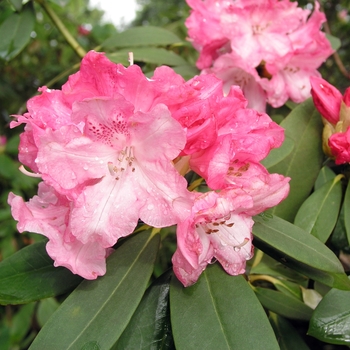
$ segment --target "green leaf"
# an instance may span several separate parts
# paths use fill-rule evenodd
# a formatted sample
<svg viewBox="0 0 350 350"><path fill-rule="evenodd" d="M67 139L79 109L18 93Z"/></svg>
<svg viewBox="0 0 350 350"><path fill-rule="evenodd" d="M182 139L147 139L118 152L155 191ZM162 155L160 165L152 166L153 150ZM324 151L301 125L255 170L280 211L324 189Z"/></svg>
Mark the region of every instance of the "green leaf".
<svg viewBox="0 0 350 350"><path fill-rule="evenodd" d="M199 73L198 69L194 66L187 63L185 64L187 65L177 65L173 67L173 69L176 73L180 75L186 80L188 80L199 74Z"/></svg>
<svg viewBox="0 0 350 350"><path fill-rule="evenodd" d="M127 327L122 334L113 350L142 349L175 349L171 331L170 318L169 295L171 272L170 270L153 282L146 292Z"/></svg>
<svg viewBox="0 0 350 350"><path fill-rule="evenodd" d="M138 305L146 288L153 270L159 244L159 235L152 235L146 231L132 236L128 239L107 258L107 274L93 281L83 281L69 296L47 322L39 333L30 348L31 350L42 349L58 350L63 349L90 349L94 348L109 349L114 345L127 325ZM57 337L58 333L65 336Z"/></svg>
<svg viewBox="0 0 350 350"><path fill-rule="evenodd" d="M63 7L67 5L71 0L47 0L58 5L61 7Z"/></svg>
<svg viewBox="0 0 350 350"><path fill-rule="evenodd" d="M343 205L344 211L344 223L346 235L348 243L350 243L350 182L348 182L347 188L345 193Z"/></svg>
<svg viewBox="0 0 350 350"><path fill-rule="evenodd" d="M327 293L318 305L314 312L309 325L308 334L320 340L328 343L350 345L350 292L333 289Z"/></svg>
<svg viewBox="0 0 350 350"><path fill-rule="evenodd" d="M309 348L292 325L288 321L282 317L274 313L270 313L269 319L272 326L274 330L279 343L280 349L283 350L309 350Z"/></svg>
<svg viewBox="0 0 350 350"><path fill-rule="evenodd" d="M64 267L54 267L52 259L47 255L45 247L46 242L39 242L23 248L0 263L0 278L1 282L0 289L0 304L20 304L62 294L70 291L80 283L82 278L73 274Z"/></svg>
<svg viewBox="0 0 350 350"><path fill-rule="evenodd" d="M39 326L42 328L47 321L54 312L56 311L60 304L58 303L56 299L52 298L48 298L40 301L38 307L36 316Z"/></svg>
<svg viewBox="0 0 350 350"><path fill-rule="evenodd" d="M30 35L34 27L35 19L35 14L33 9L32 2L25 5L20 13L13 13L1 24L0 29L0 58L4 59L8 61L16 56L26 46L30 39Z"/></svg>
<svg viewBox="0 0 350 350"><path fill-rule="evenodd" d="M173 33L165 29L157 27L151 26L141 26L139 27L134 27L120 33L118 33L109 38L101 44L102 48L109 50L117 48L124 48L138 46L165 46L178 43L183 41Z"/></svg>
<svg viewBox="0 0 350 350"><path fill-rule="evenodd" d="M277 164L287 157L293 150L294 148L294 144L295 144L293 140L287 137L285 137L285 139L283 143L279 148L273 149L272 149L267 157L260 162L268 169Z"/></svg>
<svg viewBox="0 0 350 350"><path fill-rule="evenodd" d="M287 318L303 320L310 320L313 310L301 301L295 298L282 293L281 292L265 288L255 287L254 290L259 300L263 306L269 310Z"/></svg>
<svg viewBox="0 0 350 350"><path fill-rule="evenodd" d="M338 38L330 34L326 33L326 36L329 41L331 45L333 50L337 51L341 46L341 40Z"/></svg>
<svg viewBox="0 0 350 350"><path fill-rule="evenodd" d="M170 293L171 321L176 350L199 349L238 349L242 350L259 349L266 349L268 344L268 350L279 349L278 345L265 313L251 288L243 276L231 276L227 274L216 264L207 267L200 277L197 283L185 289L175 277L171 282Z"/></svg>
<svg viewBox="0 0 350 350"><path fill-rule="evenodd" d="M263 258L259 264L251 268L250 273L255 274L269 275L279 277L284 277L284 278L295 282L302 286L306 287L308 283L308 278L287 267L266 254L264 254Z"/></svg>
<svg viewBox="0 0 350 350"><path fill-rule="evenodd" d="M16 344L20 343L27 333L30 328L35 306L35 303L31 303L21 307L17 313L16 313L12 319L11 327L10 329L10 333L11 343L16 343Z"/></svg>
<svg viewBox="0 0 350 350"><path fill-rule="evenodd" d="M21 11L22 7L22 0L8 0L12 5L15 9L17 11Z"/></svg>
<svg viewBox="0 0 350 350"><path fill-rule="evenodd" d="M342 265L332 251L316 238L298 227L284 220L277 217L269 217L260 215L254 217L255 223L253 227L254 243L258 248L285 265L315 280L332 287L346 290L350 289L350 282L344 272Z"/></svg>
<svg viewBox="0 0 350 350"><path fill-rule="evenodd" d="M129 51L132 51L133 53L135 63L136 62L142 62L151 63L159 65L167 65L171 66L180 65L184 65L188 64L182 57L174 53L163 48L156 48L149 47L145 48L132 48L120 50L118 52L114 53L107 54L107 57L112 61L116 63L121 63L128 66L127 60Z"/></svg>
<svg viewBox="0 0 350 350"><path fill-rule="evenodd" d="M336 175L333 170L332 170L327 166L323 166L325 167L322 167L315 182L314 189L315 191L319 189L322 186L329 181L334 179L336 176Z"/></svg>
<svg viewBox="0 0 350 350"><path fill-rule="evenodd" d="M269 168L269 173L277 173L291 177L290 186L290 192L287 198L280 204L272 209L270 212L289 221L293 221L296 214L301 204L303 203L310 193L321 167L323 157L322 144L322 129L323 125L320 117L313 104L312 99L309 99L294 108L284 121L280 125L285 128L285 133L286 137L294 141L294 148L292 152L279 163Z"/></svg>
<svg viewBox="0 0 350 350"><path fill-rule="evenodd" d="M344 201L340 211L339 217L332 235L331 236L331 243L334 247L334 248L339 250L343 250L343 249L349 252L349 245L347 236L347 232L345 226L345 213L344 209L345 205L344 206L345 198Z"/></svg>
<svg viewBox="0 0 350 350"><path fill-rule="evenodd" d="M322 242L325 243L331 234L336 224L340 209L342 198L342 189L341 180L344 175L337 175L334 179L329 181L309 196L300 208L295 218L294 224L315 236Z"/></svg>

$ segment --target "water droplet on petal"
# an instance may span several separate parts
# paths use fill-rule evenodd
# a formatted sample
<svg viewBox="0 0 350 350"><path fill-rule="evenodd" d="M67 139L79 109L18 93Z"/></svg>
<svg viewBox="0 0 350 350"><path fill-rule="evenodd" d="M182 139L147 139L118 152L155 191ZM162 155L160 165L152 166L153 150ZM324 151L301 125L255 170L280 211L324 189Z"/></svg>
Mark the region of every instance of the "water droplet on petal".
<svg viewBox="0 0 350 350"><path fill-rule="evenodd" d="M148 210L150 210L154 209L154 205L153 204L149 204L147 207Z"/></svg>
<svg viewBox="0 0 350 350"><path fill-rule="evenodd" d="M83 168L84 170L88 170L88 166L86 165L84 165Z"/></svg>
<svg viewBox="0 0 350 350"><path fill-rule="evenodd" d="M242 249L239 247L235 246L234 249L234 251L238 252Z"/></svg>

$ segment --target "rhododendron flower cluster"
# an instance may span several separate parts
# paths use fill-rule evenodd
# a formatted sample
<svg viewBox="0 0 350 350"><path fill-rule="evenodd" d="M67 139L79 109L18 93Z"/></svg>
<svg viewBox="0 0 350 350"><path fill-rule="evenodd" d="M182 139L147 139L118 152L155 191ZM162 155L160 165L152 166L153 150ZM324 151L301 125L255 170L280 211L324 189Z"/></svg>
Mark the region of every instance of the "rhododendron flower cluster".
<svg viewBox="0 0 350 350"><path fill-rule="evenodd" d="M324 122L323 139L323 149L326 154L335 159L335 163L338 164L349 163L350 161L350 88L347 88L343 96L338 89L337 89L322 78L312 77L310 79L312 88L311 92L315 106L322 116L323 124Z"/></svg>
<svg viewBox="0 0 350 350"><path fill-rule="evenodd" d="M252 216L277 204L287 196L289 189L289 179L277 174L269 174L260 162L272 149L281 145L284 137L283 130L265 114L247 108L247 102L239 88L234 86L224 97L222 81L211 75L197 76L187 82L168 67L157 68L151 80L146 78L139 67L134 65L127 68L109 61L104 54L91 51L83 58L79 72L73 74L60 90L40 89L41 94L27 101L28 112L11 123L11 128L25 123L25 131L20 135L19 160L42 180L37 195L27 202L10 192L9 201L20 232L33 231L48 237L47 252L54 260L55 266L64 266L87 279L93 279L106 272L105 260L119 238L132 234L140 220L147 225L159 228L177 224L178 248L173 258L174 272L185 286L194 283L207 264L217 258L228 273L234 275L244 273L246 260L252 257ZM192 170L205 180L208 187L205 193L190 192L184 174Z"/></svg>
<svg viewBox="0 0 350 350"><path fill-rule="evenodd" d="M249 102L249 106L261 111L265 110L266 101L274 107L282 106L289 98L298 103L303 101L310 96L309 76L319 76L317 69L333 51L324 33L319 30L325 19L324 14L319 11L319 5L317 1L312 15L309 10L297 7L298 3L287 0L186 0L192 10L190 15L186 22L189 37L194 46L200 53L196 66L205 73L211 72L224 81L224 88L226 93L232 84L241 86Z"/></svg>

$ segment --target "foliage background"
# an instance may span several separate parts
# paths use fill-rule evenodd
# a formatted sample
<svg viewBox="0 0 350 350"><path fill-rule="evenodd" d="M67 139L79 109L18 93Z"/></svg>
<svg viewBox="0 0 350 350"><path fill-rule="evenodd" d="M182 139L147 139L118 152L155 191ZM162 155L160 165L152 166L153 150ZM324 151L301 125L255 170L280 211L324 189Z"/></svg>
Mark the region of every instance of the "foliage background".
<svg viewBox="0 0 350 350"><path fill-rule="evenodd" d="M19 235L7 204L8 192L13 191L28 199L36 193L37 180L25 176L18 172L17 150L19 139L20 128L12 130L8 127L12 114L21 114L25 112L25 102L37 92L38 87L45 85L54 88L60 88L70 74L77 70L81 58L71 48L43 9L39 1L30 1L24 6L33 7L35 14L35 22L27 43L21 52L9 60L4 53L0 38L0 135L7 137L6 145L0 146L0 261L9 257L19 250L35 242L40 242L43 238L37 235L28 233ZM184 0L139 0L141 8L130 27L141 26L155 26L164 28L181 38L181 44L167 44L160 47L175 54L171 58L165 55L163 51L156 52L156 58L145 56L142 60L135 62L141 65L145 73L149 73L159 64L171 64L188 79L198 72L194 67L197 56L196 52L186 40L186 30L184 22L190 10ZM86 51L93 49L104 50L110 53L110 58L118 62L124 54L124 64L127 64L126 47L119 47L107 39L115 36L122 30L101 22L102 12L98 10L89 10L88 0L51 0L50 5L72 35ZM63 295L20 306L8 305L0 307L0 349L26 349L50 316L68 295ZM343 92L349 86L350 56L350 3L346 0L340 1L320 1L328 20L325 30L341 40L341 46L336 55L328 59L320 70L324 78ZM347 348L346 346L327 344L306 335L308 324L307 320L296 317L286 321L270 311L270 319L275 321L275 329L284 328L291 332L290 323L295 327L296 337L301 337L310 348L325 349ZM161 247L153 273L153 279L161 275L170 265L171 254L176 247L172 228L162 235ZM348 240L339 228L327 244L337 253L347 254L350 250ZM0 0L0 27L14 11L10 1ZM290 107L284 107L278 110L268 111L276 120L281 120L289 113ZM349 259L345 257L342 262L346 271L350 271ZM266 281L257 288L271 287L271 283ZM348 169L334 168L336 174ZM299 1L300 5L308 6L308 1ZM173 344L170 339L167 347L171 348ZM154 45L158 50L161 45ZM183 63L179 57L185 59Z"/></svg>

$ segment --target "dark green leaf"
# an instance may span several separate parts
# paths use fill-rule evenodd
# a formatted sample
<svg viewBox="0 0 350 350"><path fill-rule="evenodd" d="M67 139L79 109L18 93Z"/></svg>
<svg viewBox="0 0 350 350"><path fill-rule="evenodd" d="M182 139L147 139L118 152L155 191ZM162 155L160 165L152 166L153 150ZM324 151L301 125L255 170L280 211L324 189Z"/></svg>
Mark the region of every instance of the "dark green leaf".
<svg viewBox="0 0 350 350"><path fill-rule="evenodd" d="M130 322L119 339L116 345L113 349L127 350L140 349L162 349L166 350L175 349L171 331L170 318L169 295L171 272L170 270L157 279L148 289L133 316Z"/></svg>
<svg viewBox="0 0 350 350"><path fill-rule="evenodd" d="M348 182L347 188L345 194L343 206L344 210L344 223L346 235L348 243L350 243L350 182Z"/></svg>
<svg viewBox="0 0 350 350"><path fill-rule="evenodd" d="M346 290L350 289L350 282L344 272L342 265L332 251L316 238L298 227L284 220L277 217L269 217L260 215L253 218L255 222L253 227L254 243L258 248L277 260L289 267L315 280L323 283L329 286Z"/></svg>
<svg viewBox="0 0 350 350"><path fill-rule="evenodd" d="M176 73L180 75L186 80L188 80L199 74L199 72L197 68L192 65L190 65L186 63L186 65L179 65L172 67Z"/></svg>
<svg viewBox="0 0 350 350"><path fill-rule="evenodd" d="M284 159L293 151L294 147L294 142L291 138L285 137L285 139L281 147L280 147L276 149L272 149L267 157L260 162L268 169L282 161Z"/></svg>
<svg viewBox="0 0 350 350"><path fill-rule="evenodd" d="M315 182L314 189L315 191L319 189L322 186L329 181L334 179L336 176L336 175L333 170L332 170L327 166L323 166L325 167L322 167Z"/></svg>
<svg viewBox="0 0 350 350"><path fill-rule="evenodd" d="M47 321L54 312L56 311L60 304L58 303L56 299L52 298L48 298L40 301L38 305L36 317L39 325L42 328Z"/></svg>
<svg viewBox="0 0 350 350"><path fill-rule="evenodd" d="M328 343L350 345L350 291L344 291L333 289L327 293L318 305L314 312L309 325L308 334L320 340Z"/></svg>
<svg viewBox="0 0 350 350"><path fill-rule="evenodd" d="M120 50L115 53L107 54L107 57L112 61L116 63L121 63L128 66L127 60L128 58L128 54L131 50L133 53L135 63L136 62L142 62L151 63L159 65L167 65L171 66L178 65L186 65L187 63L182 57L174 53L163 48L156 48L149 47L145 48L132 48Z"/></svg>
<svg viewBox="0 0 350 350"><path fill-rule="evenodd" d="M334 179L329 181L309 196L300 208L295 218L294 224L315 236L322 242L325 243L331 234L336 224L338 218L342 197L342 190L341 179L344 175L337 175Z"/></svg>
<svg viewBox="0 0 350 350"><path fill-rule="evenodd" d="M47 322L39 333L30 348L31 350L40 349L60 350L65 349L110 349L118 339L130 320L141 299L153 270L159 244L159 235L152 236L149 232L142 232L132 236L109 256L107 262L107 274L93 281L83 281L69 296ZM62 337L57 337L57 334L62 334Z"/></svg>
<svg viewBox="0 0 350 350"><path fill-rule="evenodd" d="M118 33L111 37L101 44L102 48L110 50L116 48L122 48L142 46L165 46L181 42L182 40L173 33L165 29L157 27L151 26L144 26L140 27L134 27L120 33Z"/></svg>
<svg viewBox="0 0 350 350"><path fill-rule="evenodd" d="M176 278L172 278L170 293L171 320L176 350L201 349L232 349L249 350L266 349L267 343L269 350L279 349L278 345L265 313L250 286L242 276L231 276L225 273L219 265L215 264L207 267L200 277L197 283L185 289Z"/></svg>
<svg viewBox="0 0 350 350"><path fill-rule="evenodd" d="M293 319L306 320L310 320L313 310L301 301L293 297L284 294L278 291L273 290L265 288L255 287L254 290L259 300L264 307L273 312L285 317Z"/></svg>
<svg viewBox="0 0 350 350"><path fill-rule="evenodd" d="M12 319L10 333L11 343L17 344L21 342L26 335L31 326L31 323L33 316L35 305L35 303L31 303L26 305L22 306Z"/></svg>
<svg viewBox="0 0 350 350"><path fill-rule="evenodd" d="M35 15L31 1L29 3L25 5L20 13L13 13L1 24L0 29L0 58L7 60L14 58L26 45L30 39L30 35L34 27L35 19Z"/></svg>
<svg viewBox="0 0 350 350"><path fill-rule="evenodd" d="M0 304L20 304L62 294L70 291L80 283L82 278L73 274L65 268L61 267L54 267L53 262L46 252L45 246L46 242L40 242L31 245L20 250L0 263L0 278L1 282L0 289Z"/></svg>
<svg viewBox="0 0 350 350"><path fill-rule="evenodd" d="M341 40L338 38L330 34L326 33L326 36L329 41L331 45L333 50L337 51L341 46Z"/></svg>
<svg viewBox="0 0 350 350"><path fill-rule="evenodd" d="M71 0L47 0L58 5L62 7L66 6Z"/></svg>
<svg viewBox="0 0 350 350"><path fill-rule="evenodd" d="M289 196L270 212L289 221L293 221L296 214L301 204L303 203L310 193L321 167L323 156L321 137L323 123L313 104L312 99L309 99L294 108L284 121L280 125L285 128L285 133L286 137L294 141L294 148L292 152L279 163L269 168L269 173L279 173L291 177Z"/></svg>
<svg viewBox="0 0 350 350"><path fill-rule="evenodd" d="M333 246L337 249L341 250L347 247L347 251L349 251L349 246L346 229L345 228L345 221L344 202L343 204L333 233L331 236L331 242Z"/></svg>
<svg viewBox="0 0 350 350"><path fill-rule="evenodd" d="M13 6L14 7L16 11L21 11L22 7L22 0L8 0Z"/></svg>
<svg viewBox="0 0 350 350"><path fill-rule="evenodd" d="M308 350L309 348L292 325L288 321L282 317L274 313L270 313L269 319L274 330L279 343L280 349L283 350Z"/></svg>
<svg viewBox="0 0 350 350"><path fill-rule="evenodd" d="M11 348L10 345L10 328L5 325L0 325L0 350L7 350Z"/></svg>
<svg viewBox="0 0 350 350"><path fill-rule="evenodd" d="M283 277L287 279L295 282L302 286L306 287L309 279L303 275L302 275L282 264L266 254L264 254L263 258L259 264L251 268L250 273L253 274L271 275L272 276Z"/></svg>

